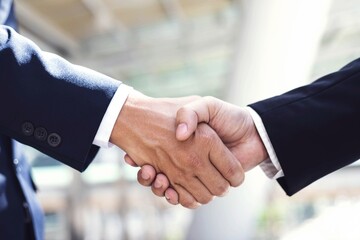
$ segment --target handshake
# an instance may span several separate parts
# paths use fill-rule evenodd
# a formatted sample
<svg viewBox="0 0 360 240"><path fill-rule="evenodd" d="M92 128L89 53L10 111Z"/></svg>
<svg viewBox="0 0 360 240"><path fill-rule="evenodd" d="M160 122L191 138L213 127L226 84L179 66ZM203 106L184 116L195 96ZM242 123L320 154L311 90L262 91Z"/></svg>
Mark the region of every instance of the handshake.
<svg viewBox="0 0 360 240"><path fill-rule="evenodd" d="M153 193L158 196L165 196L169 203L181 205L188 208L195 208L212 200L214 196L223 196L228 190L230 186L237 187L244 181L244 173L268 158L267 152L254 124L253 120L248 110L222 101L212 97L155 98L148 97L134 90L129 96L118 117L111 135L110 142L120 147L126 152L125 161L132 166L141 166L138 175L138 181L145 186L152 186Z"/></svg>

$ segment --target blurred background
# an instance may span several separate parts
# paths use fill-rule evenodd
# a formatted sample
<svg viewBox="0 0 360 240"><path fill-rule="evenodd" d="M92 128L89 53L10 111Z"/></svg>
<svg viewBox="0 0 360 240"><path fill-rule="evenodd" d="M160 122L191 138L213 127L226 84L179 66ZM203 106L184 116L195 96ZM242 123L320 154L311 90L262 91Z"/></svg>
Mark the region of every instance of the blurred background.
<svg viewBox="0 0 360 240"><path fill-rule="evenodd" d="M16 0L16 8L22 34L36 42L42 49L59 54L71 62L100 71L154 97L172 97L190 95L211 95L242 106L283 92L310 82L326 74L337 70L350 61L360 56L360 2L356 0L270 0L266 1L256 0ZM136 169L123 165L123 151L115 147L108 150L102 150L86 172L81 174L30 148L26 152L31 160L33 176L39 189L39 197L46 215L46 239L96 240L129 239L149 240L172 239L217 240L328 239L335 240L360 239L360 172L357 164L351 165L320 180L293 196L288 198L274 180L269 180L260 169L255 169L246 175L246 180L242 187L232 190L225 198L219 198L195 211L186 210L178 206L170 206L165 200L154 197L150 191L136 183Z"/></svg>

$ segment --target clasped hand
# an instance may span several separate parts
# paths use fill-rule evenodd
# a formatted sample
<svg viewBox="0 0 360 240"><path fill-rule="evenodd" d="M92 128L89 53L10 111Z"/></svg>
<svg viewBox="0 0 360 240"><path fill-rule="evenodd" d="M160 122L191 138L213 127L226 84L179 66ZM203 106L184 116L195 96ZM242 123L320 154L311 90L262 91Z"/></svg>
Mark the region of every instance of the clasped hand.
<svg viewBox="0 0 360 240"><path fill-rule="evenodd" d="M254 167L267 157L266 151L257 132L251 117L245 109L226 103L211 97L189 97L173 99L160 99L150 98L134 91L129 96L117 120L110 140L126 152L125 161L132 166L142 166L137 175L139 183L145 186L151 186L155 196L165 196L170 203L175 204L179 203L183 206L189 208L195 208L202 204L206 204L215 196L223 196L230 186L235 187L240 185L244 179L244 172Z"/></svg>

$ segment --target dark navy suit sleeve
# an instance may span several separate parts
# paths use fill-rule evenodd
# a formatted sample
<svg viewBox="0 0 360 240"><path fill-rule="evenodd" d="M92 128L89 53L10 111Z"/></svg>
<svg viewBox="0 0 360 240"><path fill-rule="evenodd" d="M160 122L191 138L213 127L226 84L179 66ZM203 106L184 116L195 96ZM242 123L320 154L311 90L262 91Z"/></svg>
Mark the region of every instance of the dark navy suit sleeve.
<svg viewBox="0 0 360 240"><path fill-rule="evenodd" d="M8 204L6 196L6 179L1 173L0 176L0 212L7 207Z"/></svg>
<svg viewBox="0 0 360 240"><path fill-rule="evenodd" d="M118 87L121 83L104 75L82 67L74 65L55 55L41 51L34 43L20 35L10 27L1 26L0 33L0 133L8 136L33 147L54 158L80 171L86 168L98 150L92 143L106 109Z"/></svg>
<svg viewBox="0 0 360 240"><path fill-rule="evenodd" d="M309 85L298 88L282 95L258 102L250 105L260 116L264 124L285 175L277 180L289 196L320 178L353 162L360 158L360 59L349 64L339 71L323 77Z"/></svg>

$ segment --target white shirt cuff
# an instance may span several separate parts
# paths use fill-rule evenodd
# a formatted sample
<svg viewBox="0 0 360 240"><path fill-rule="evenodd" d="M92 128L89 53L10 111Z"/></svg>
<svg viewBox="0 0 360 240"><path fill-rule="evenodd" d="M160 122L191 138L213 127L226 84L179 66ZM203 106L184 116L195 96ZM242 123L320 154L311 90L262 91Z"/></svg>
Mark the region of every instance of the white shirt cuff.
<svg viewBox="0 0 360 240"><path fill-rule="evenodd" d="M285 175L284 174L271 142L261 118L260 117L257 113L256 111L249 107L245 107L249 112L253 120L261 139L262 140L267 151L269 156L269 158L264 161L260 164L261 169L262 169L268 178L275 179L276 179Z"/></svg>
<svg viewBox="0 0 360 240"><path fill-rule="evenodd" d="M114 127L115 123L122 108L132 88L122 83L118 88L113 97L104 115L94 139L93 144L103 148L108 148L114 145L109 142L111 134Z"/></svg>

